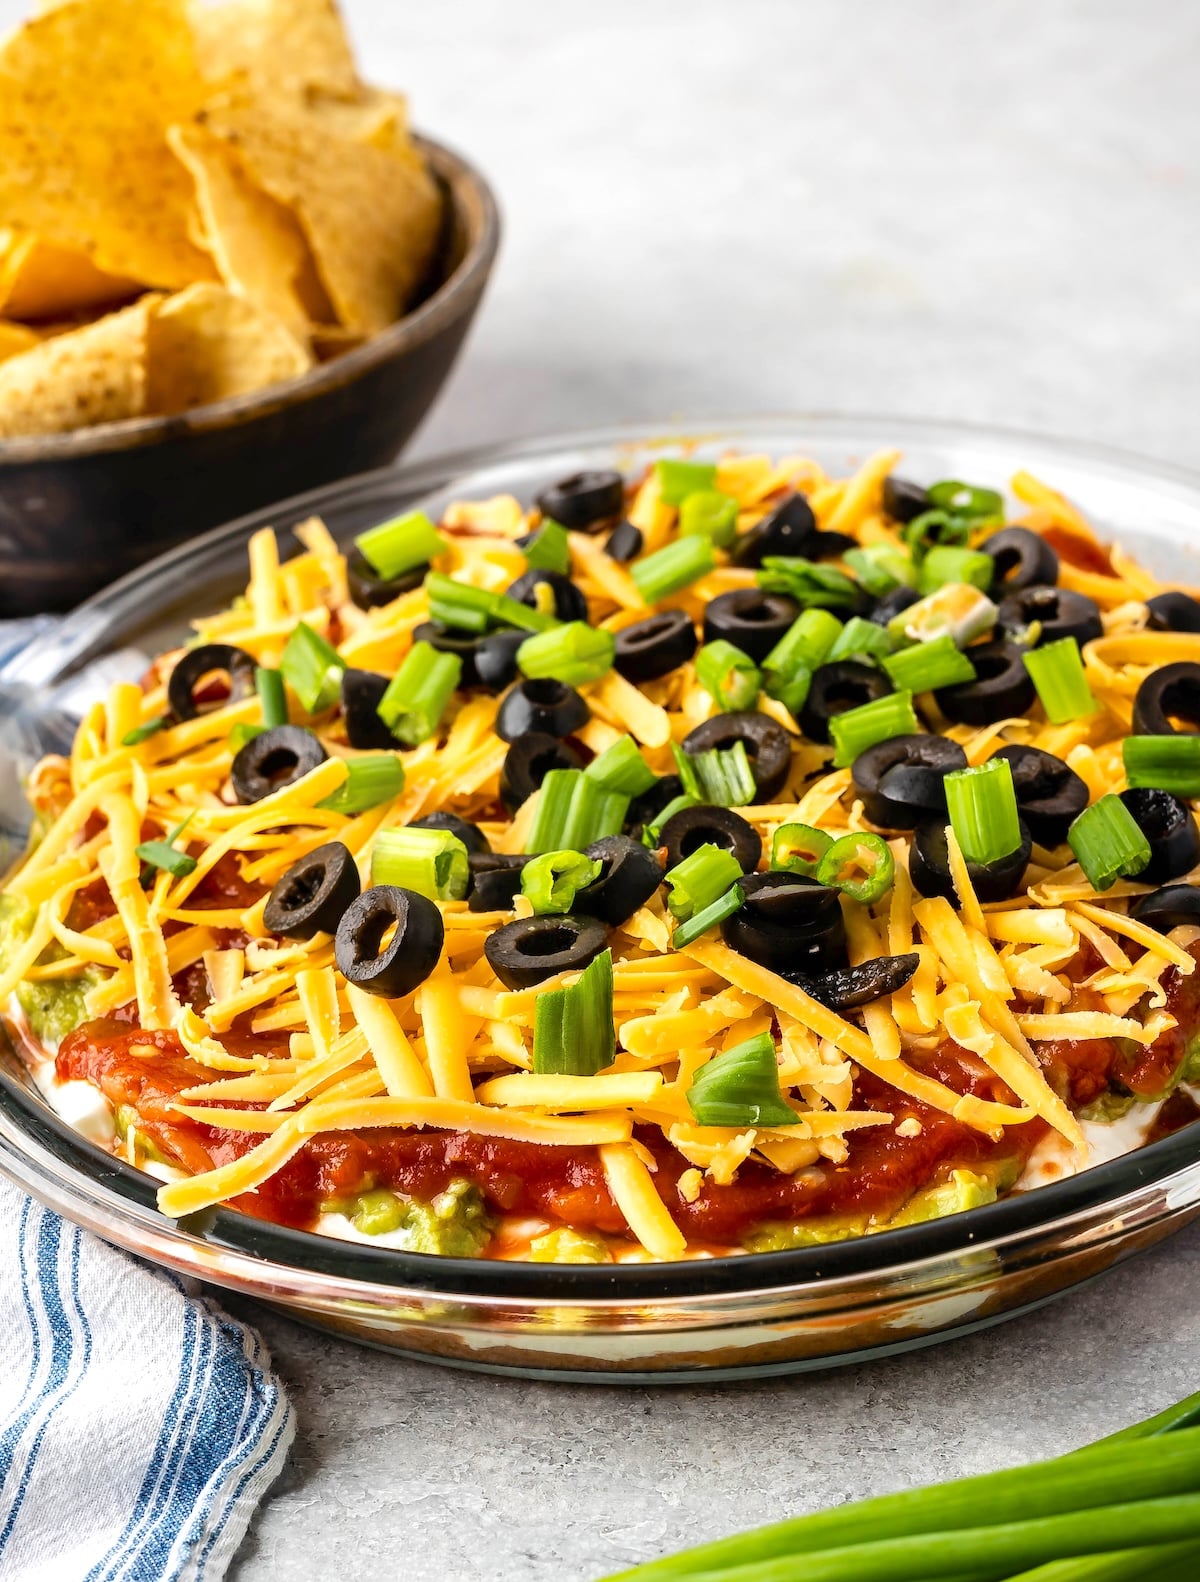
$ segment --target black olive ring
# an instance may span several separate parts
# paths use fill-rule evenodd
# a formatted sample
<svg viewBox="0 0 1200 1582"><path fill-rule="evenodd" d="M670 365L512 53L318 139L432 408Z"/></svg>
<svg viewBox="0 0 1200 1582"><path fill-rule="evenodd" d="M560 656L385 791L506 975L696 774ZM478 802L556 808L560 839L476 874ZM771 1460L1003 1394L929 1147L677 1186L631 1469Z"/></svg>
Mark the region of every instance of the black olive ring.
<svg viewBox="0 0 1200 1582"><path fill-rule="evenodd" d="M347 585L351 600L359 609L368 610L385 605L401 595L420 586L431 567L425 562L392 578L382 578L374 570L361 551L356 548L351 550L346 563Z"/></svg>
<svg viewBox="0 0 1200 1582"><path fill-rule="evenodd" d="M532 567L515 580L506 590L507 596L532 609L539 609L537 590L539 585L549 586L553 596L553 614L561 622L588 621L588 610L586 596L566 574Z"/></svg>
<svg viewBox="0 0 1200 1582"><path fill-rule="evenodd" d="M691 659L698 646L697 634L691 621L683 611L675 610L656 614L622 629L615 636L614 668L626 679L633 682L644 682L666 675Z"/></svg>
<svg viewBox="0 0 1200 1582"><path fill-rule="evenodd" d="M1000 749L991 756L1009 761L1019 815L1028 824L1033 841L1050 850L1065 840L1071 823L1089 804L1089 790L1081 777L1060 759L1046 751L1031 746L1011 745Z"/></svg>
<svg viewBox="0 0 1200 1582"><path fill-rule="evenodd" d="M437 904L414 891L387 885L367 889L347 908L336 931L335 958L339 970L348 982L372 994L392 998L400 998L418 987L431 974L441 954L445 929ZM381 947L385 935L394 924L394 933L386 946Z"/></svg>
<svg viewBox="0 0 1200 1582"><path fill-rule="evenodd" d="M861 752L852 767L852 779L868 819L879 827L889 829L913 829L923 818L946 809L945 776L968 766L964 749L949 738L933 734L910 734L887 739Z"/></svg>
<svg viewBox="0 0 1200 1582"><path fill-rule="evenodd" d="M614 470L585 470L568 476L549 486L535 496L535 503L544 516L552 519L567 528L587 531L595 529L619 515L624 505L624 482L620 473Z"/></svg>
<svg viewBox="0 0 1200 1582"><path fill-rule="evenodd" d="M992 597L1002 597L1017 593L1034 585L1051 585L1057 582L1060 562L1055 551L1040 534L1019 526L1010 526L993 533L977 547L994 558Z"/></svg>
<svg viewBox="0 0 1200 1582"><path fill-rule="evenodd" d="M334 841L323 845L301 858L288 869L271 890L263 912L264 926L272 933L295 939L309 939L318 932L335 933L345 912L361 892L359 873L351 853L341 842Z"/></svg>
<svg viewBox="0 0 1200 1582"><path fill-rule="evenodd" d="M659 835L660 845L666 848L666 866L669 870L704 844L711 844L731 852L745 874L755 870L762 853L762 839L753 826L731 809L715 806L699 805L682 809L666 821Z"/></svg>
<svg viewBox="0 0 1200 1582"><path fill-rule="evenodd" d="M837 891L801 875L776 870L747 876L741 886L745 898L741 907L722 923L722 937L731 949L769 970L797 981L832 970L845 964L846 933Z"/></svg>
<svg viewBox="0 0 1200 1582"><path fill-rule="evenodd" d="M1004 598L998 609L997 624L1001 632L1010 636L1023 632L1036 622L1041 627L1036 647L1073 636L1080 646L1101 636L1103 629L1098 605L1084 594L1056 586L1032 585Z"/></svg>
<svg viewBox="0 0 1200 1582"><path fill-rule="evenodd" d="M1192 633L1200 633L1200 602L1181 591L1167 591L1146 600L1148 630Z"/></svg>
<svg viewBox="0 0 1200 1582"><path fill-rule="evenodd" d="M761 663L793 624L800 612L799 604L788 595L755 588L742 588L719 595L707 605L704 616L704 642L724 640L733 644L757 663Z"/></svg>
<svg viewBox="0 0 1200 1582"><path fill-rule="evenodd" d="M976 679L935 690L934 695L939 708L952 721L978 726L991 724L1007 717L1024 716L1034 701L1035 686L1023 662L1023 650L1014 643L1001 639L970 647L968 655L976 670Z"/></svg>
<svg viewBox="0 0 1200 1582"><path fill-rule="evenodd" d="M474 912L511 911L516 895L521 891L521 874L524 866L530 859L528 855L489 852L483 853L471 853L468 859L472 881L468 899L468 909Z"/></svg>
<svg viewBox="0 0 1200 1582"><path fill-rule="evenodd" d="M225 707L227 703L252 695L255 690L256 661L248 652L233 645L221 643L211 643L187 650L175 665L167 682L167 700L171 716L178 721L188 720L199 716L204 711L194 698L195 689L206 675L222 672L228 675L230 684L230 698L211 704L211 708Z"/></svg>
<svg viewBox="0 0 1200 1582"><path fill-rule="evenodd" d="M348 667L342 674L341 699L344 726L349 744L359 750L397 750L399 745L386 724L378 713L378 707L389 685L389 678L378 673Z"/></svg>
<svg viewBox="0 0 1200 1582"><path fill-rule="evenodd" d="M570 744L545 733L531 731L511 744L501 770L499 788L501 800L510 813L515 812L541 785L546 775L553 769L579 769L584 767L584 757Z"/></svg>
<svg viewBox="0 0 1200 1582"><path fill-rule="evenodd" d="M491 853L490 843L477 825L447 811L435 811L414 821L407 827L415 829L427 829L448 832L460 840L470 855L482 855Z"/></svg>
<svg viewBox="0 0 1200 1582"><path fill-rule="evenodd" d="M299 780L326 760L325 748L311 731L294 725L284 725L269 729L248 741L235 755L231 768L231 782L238 801L244 804L255 803Z"/></svg>
<svg viewBox="0 0 1200 1582"><path fill-rule="evenodd" d="M1200 662L1180 661L1161 666L1149 673L1138 688L1134 703L1131 733L1137 735L1177 735L1176 727L1171 723L1172 716L1200 729Z"/></svg>
<svg viewBox="0 0 1200 1582"><path fill-rule="evenodd" d="M805 495L791 493L736 542L731 555L733 564L744 567L760 567L765 556L798 556L811 557L812 541L817 531L815 515Z"/></svg>
<svg viewBox="0 0 1200 1582"><path fill-rule="evenodd" d="M835 715L874 701L893 692L894 688L886 675L874 666L853 660L843 660L820 666L814 672L807 697L798 717L798 722L804 735L813 742L826 743L831 741L830 720Z"/></svg>
<svg viewBox="0 0 1200 1582"><path fill-rule="evenodd" d="M682 744L683 751L690 755L714 749L727 750L741 742L744 746L755 782L754 802L771 802L786 785L791 765L792 741L787 731L767 715L752 711L736 711L718 715L703 722L687 735Z"/></svg>
<svg viewBox="0 0 1200 1582"><path fill-rule="evenodd" d="M625 835L612 835L586 846L585 856L602 864L600 875L577 894L578 905L589 915L610 926L616 926L624 922L653 896L663 879L663 868L656 852Z"/></svg>
<svg viewBox="0 0 1200 1582"><path fill-rule="evenodd" d="M914 886L924 897L943 896L957 906L958 900L950 872L945 820L933 818L918 825L910 848L909 871ZM1013 852L984 866L967 861L968 876L980 902L1008 900L1020 887L1032 852L1032 837L1027 825L1020 819L1021 843Z"/></svg>
<svg viewBox="0 0 1200 1582"><path fill-rule="evenodd" d="M1187 804L1169 792L1154 788L1133 788L1120 793L1120 799L1148 841L1151 852L1150 862L1135 876L1139 882L1160 885L1190 872L1200 861L1200 830Z"/></svg>
<svg viewBox="0 0 1200 1582"><path fill-rule="evenodd" d="M484 948L486 957L496 975L507 988L516 990L532 987L557 973L585 968L607 946L607 931L599 921L590 917L568 915L558 916L545 915L520 919L495 930L487 938Z"/></svg>
<svg viewBox="0 0 1200 1582"><path fill-rule="evenodd" d="M497 712L494 725L495 734L510 744L532 731L561 739L574 733L590 718L590 708L579 693L561 681L547 679L523 679L516 683L503 699Z"/></svg>
<svg viewBox="0 0 1200 1582"><path fill-rule="evenodd" d="M1136 920L1162 933L1168 933L1175 927L1186 925L1200 926L1200 887L1191 884L1179 883L1166 886L1139 897L1131 906L1131 916Z"/></svg>

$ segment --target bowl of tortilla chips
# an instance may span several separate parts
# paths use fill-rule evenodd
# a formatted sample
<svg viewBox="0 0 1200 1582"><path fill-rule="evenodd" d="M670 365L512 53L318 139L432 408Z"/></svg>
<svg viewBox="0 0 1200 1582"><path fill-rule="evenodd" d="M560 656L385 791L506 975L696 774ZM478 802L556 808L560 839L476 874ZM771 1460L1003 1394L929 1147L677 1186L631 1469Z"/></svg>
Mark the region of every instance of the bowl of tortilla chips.
<svg viewBox="0 0 1200 1582"><path fill-rule="evenodd" d="M67 0L35 16L0 45L0 616L64 608L175 543L267 502L391 460L420 423L448 374L482 296L499 241L498 211L486 182L458 155L410 132L403 98L362 83L334 0Z"/></svg>

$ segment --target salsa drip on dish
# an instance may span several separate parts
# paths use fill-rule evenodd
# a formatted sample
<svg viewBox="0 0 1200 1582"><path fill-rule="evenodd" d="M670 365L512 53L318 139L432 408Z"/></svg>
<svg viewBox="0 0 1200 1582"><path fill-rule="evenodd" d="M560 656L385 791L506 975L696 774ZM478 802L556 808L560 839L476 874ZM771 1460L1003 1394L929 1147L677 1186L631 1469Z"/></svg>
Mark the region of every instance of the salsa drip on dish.
<svg viewBox="0 0 1200 1582"><path fill-rule="evenodd" d="M380 523L344 553L316 518L295 528L303 551L284 561L272 530L252 537L247 594L154 664L141 687L119 682L82 720L70 759L45 759L30 782L41 837L4 891L0 997L40 1070L102 1095L114 1151L161 1176L160 1209L176 1217L222 1202L275 1221L404 1248L542 1260L662 1259L799 1246L931 1219L1088 1163L1087 1127L1133 1118L1133 1144L1192 1119L1199 952L1200 604L1102 544L1070 503L1026 473L1012 479L1012 498L956 479L918 486L886 451L837 481L808 459L666 457L633 481L603 470L556 481L527 506L506 495Z"/></svg>

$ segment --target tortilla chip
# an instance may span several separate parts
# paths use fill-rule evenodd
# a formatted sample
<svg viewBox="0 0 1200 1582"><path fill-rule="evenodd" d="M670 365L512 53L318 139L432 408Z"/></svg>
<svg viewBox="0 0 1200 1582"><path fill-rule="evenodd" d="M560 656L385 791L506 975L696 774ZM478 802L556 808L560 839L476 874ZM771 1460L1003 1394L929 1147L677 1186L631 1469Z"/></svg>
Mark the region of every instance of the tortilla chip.
<svg viewBox="0 0 1200 1582"><path fill-rule="evenodd" d="M147 409L157 413L174 413L247 393L299 375L311 367L311 356L282 322L265 314L249 302L218 285L201 282L159 303L150 319L147 346Z"/></svg>
<svg viewBox="0 0 1200 1582"><path fill-rule="evenodd" d="M38 335L25 326L0 319L0 363L23 353L40 343Z"/></svg>
<svg viewBox="0 0 1200 1582"><path fill-rule="evenodd" d="M88 256L101 271L153 285L178 285L216 277L212 261L187 238L187 216L192 204L192 180L166 144L166 126L194 116L205 94L181 0L70 0L25 24L0 47L0 215L6 223Z"/></svg>
<svg viewBox="0 0 1200 1582"><path fill-rule="evenodd" d="M407 99L401 94L363 86L354 97L336 97L320 93L309 93L307 111L323 122L339 135L355 143L368 144L405 161L423 167L423 162L410 137Z"/></svg>
<svg viewBox="0 0 1200 1582"><path fill-rule="evenodd" d="M0 437L52 434L143 415L146 408L146 347L148 318L157 298L150 293L131 306L38 344L33 348L0 364Z"/></svg>
<svg viewBox="0 0 1200 1582"><path fill-rule="evenodd" d="M213 134L236 147L247 172L258 185L295 213L308 240L321 281L342 327L371 334L399 318L428 270L441 224L441 201L438 188L426 170L394 158L371 145L351 142L318 119L299 109L267 115L253 105L234 103L208 111L202 118Z"/></svg>
<svg viewBox="0 0 1200 1582"><path fill-rule="evenodd" d="M139 294L140 288L136 281L108 274L98 269L86 255L22 232L8 231L0 233L0 313L21 320L42 320L84 314L125 301Z"/></svg>
<svg viewBox="0 0 1200 1582"><path fill-rule="evenodd" d="M239 74L253 91L269 101L282 96L303 99L310 88L353 97L359 86L352 49L336 4L331 0L191 0L189 9L202 75L215 85Z"/></svg>

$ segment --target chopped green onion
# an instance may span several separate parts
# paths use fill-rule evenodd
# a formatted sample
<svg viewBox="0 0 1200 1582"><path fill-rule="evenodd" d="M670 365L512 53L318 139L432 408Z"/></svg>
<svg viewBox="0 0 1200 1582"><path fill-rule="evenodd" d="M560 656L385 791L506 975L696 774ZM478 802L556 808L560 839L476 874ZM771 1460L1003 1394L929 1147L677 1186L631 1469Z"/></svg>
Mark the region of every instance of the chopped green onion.
<svg viewBox="0 0 1200 1582"><path fill-rule="evenodd" d="M1200 797L1200 734L1181 733L1172 735L1130 736L1123 739L1122 750L1127 782L1130 788L1146 787L1163 790L1183 798Z"/></svg>
<svg viewBox="0 0 1200 1582"><path fill-rule="evenodd" d="M415 891L432 900L460 900L466 895L470 880L467 848L463 842L448 830L404 828L382 830L376 837L371 858L371 885L390 885Z"/></svg>
<svg viewBox="0 0 1200 1582"><path fill-rule="evenodd" d="M852 832L834 841L820 858L816 876L821 883L837 889L853 900L869 905L881 899L891 887L894 876L894 859L886 842L877 834L866 832Z"/></svg>
<svg viewBox="0 0 1200 1582"><path fill-rule="evenodd" d="M898 735L915 734L919 728L912 704L912 692L901 690L833 716L828 725L836 751L833 761L835 769L850 766L867 748Z"/></svg>
<svg viewBox="0 0 1200 1582"><path fill-rule="evenodd" d="M733 497L716 490L703 489L689 494L681 503L679 509L679 530L682 535L703 534L725 549L731 546L736 536L738 503Z"/></svg>
<svg viewBox="0 0 1200 1582"><path fill-rule="evenodd" d="M457 655L439 652L428 642L420 641L412 647L384 693L377 711L394 736L405 745L411 747L432 737L436 732L445 709L461 678L463 660Z"/></svg>
<svg viewBox="0 0 1200 1582"><path fill-rule="evenodd" d="M904 526L902 536L909 549L914 562L921 562L931 548L941 546L965 545L970 537L971 524L968 518L939 509L934 509L922 513Z"/></svg>
<svg viewBox="0 0 1200 1582"><path fill-rule="evenodd" d="M751 658L735 645L723 639L718 639L702 646L695 657L696 677L722 711L744 711L752 706L761 687L761 673Z"/></svg>
<svg viewBox="0 0 1200 1582"><path fill-rule="evenodd" d="M740 885L734 885L727 893L700 910L674 930L672 936L672 947L677 950L683 949L738 910L744 901L744 893Z"/></svg>
<svg viewBox="0 0 1200 1582"><path fill-rule="evenodd" d="M927 489L926 493L935 506L975 521L997 517L1003 517L1004 507L1003 497L999 492L953 479L948 479L933 483Z"/></svg>
<svg viewBox="0 0 1200 1582"><path fill-rule="evenodd" d="M775 1042L771 1034L764 1032L711 1059L699 1068L687 1092L688 1104L696 1121L702 1125L742 1127L753 1126L779 1127L797 1124L801 1118L782 1098Z"/></svg>
<svg viewBox="0 0 1200 1582"><path fill-rule="evenodd" d="M565 574L570 570L570 551L567 531L562 525L547 517L522 546L529 567Z"/></svg>
<svg viewBox="0 0 1200 1582"><path fill-rule="evenodd" d="M833 837L827 832L815 827L801 823L786 823L777 828L772 839L770 869L796 872L812 878L816 878L820 860L833 844Z"/></svg>
<svg viewBox="0 0 1200 1582"><path fill-rule="evenodd" d="M594 958L573 985L541 993L536 1001L532 1068L538 1074L592 1076L614 1062L616 1050L613 1005L613 971L611 950L606 949Z"/></svg>
<svg viewBox="0 0 1200 1582"><path fill-rule="evenodd" d="M860 600L860 589L853 579L835 568L819 564L803 557L766 556L756 578L758 585L769 591L787 593L807 608L853 608Z"/></svg>
<svg viewBox="0 0 1200 1582"><path fill-rule="evenodd" d="M756 783L744 742L738 741L728 749L711 749L692 755L686 754L678 744L672 744L672 750L684 789L696 802L729 807L746 805L753 801L756 791Z"/></svg>
<svg viewBox="0 0 1200 1582"><path fill-rule="evenodd" d="M826 662L830 663L854 657L864 657L875 660L881 660L891 652L892 645L884 627L858 616L854 616L848 621L830 649Z"/></svg>
<svg viewBox="0 0 1200 1582"><path fill-rule="evenodd" d="M506 595L477 588L436 572L430 572L424 580L431 618L440 625L455 629L483 633L491 626L515 626L535 632L545 631L559 624L554 616L534 609Z"/></svg>
<svg viewBox="0 0 1200 1582"><path fill-rule="evenodd" d="M1017 804L1010 763L1005 759L994 757L982 764L949 773L944 780L950 822L964 858L971 864L986 866L1017 850L1022 842Z"/></svg>
<svg viewBox="0 0 1200 1582"><path fill-rule="evenodd" d="M803 667L798 667L796 671L786 677L781 674L769 675L765 683L765 689L768 695L778 701L797 718L807 699L812 683L813 673Z"/></svg>
<svg viewBox="0 0 1200 1582"><path fill-rule="evenodd" d="M655 463L654 470L658 480L660 497L665 504L679 506L690 494L714 489L717 470L715 464L692 462L674 459L662 459Z"/></svg>
<svg viewBox="0 0 1200 1582"><path fill-rule="evenodd" d="M164 714L153 718L127 732L121 739L121 745L127 747L136 746L163 730L171 723L168 715Z"/></svg>
<svg viewBox="0 0 1200 1582"><path fill-rule="evenodd" d="M961 647L994 628L998 613L996 605L975 587L964 584L949 584L926 596L893 617L886 628L895 646L910 642L924 642L948 634Z"/></svg>
<svg viewBox="0 0 1200 1582"><path fill-rule="evenodd" d="M674 798L648 823L644 827L642 837L643 844L656 849L664 826L676 813L701 804L703 798L686 792Z"/></svg>
<svg viewBox="0 0 1200 1582"><path fill-rule="evenodd" d="M521 869L521 889L537 914L564 913L571 912L577 893L599 877L603 865L578 851L564 850L536 856Z"/></svg>
<svg viewBox="0 0 1200 1582"><path fill-rule="evenodd" d="M713 569L715 564L713 543L707 536L689 535L669 543L661 549L634 562L630 568L633 579L644 600L652 604L688 586Z"/></svg>
<svg viewBox="0 0 1200 1582"><path fill-rule="evenodd" d="M1094 714L1099 707L1087 681L1078 642L1075 637L1066 637L1025 653L1022 657L1025 667L1032 679L1048 719L1052 724L1063 724Z"/></svg>
<svg viewBox="0 0 1200 1582"><path fill-rule="evenodd" d="M711 843L704 843L665 873L665 882L668 887L668 907L675 920L684 922L725 894L742 876L742 868L731 852Z"/></svg>
<svg viewBox="0 0 1200 1582"><path fill-rule="evenodd" d="M446 542L429 518L423 512L415 511L380 524L357 536L355 545L381 579L388 581L429 562L448 548Z"/></svg>
<svg viewBox="0 0 1200 1582"><path fill-rule="evenodd" d="M404 789L405 772L398 756L390 752L370 753L347 761L347 778L335 791L317 803L318 807L347 815L356 815L393 799Z"/></svg>
<svg viewBox="0 0 1200 1582"><path fill-rule="evenodd" d="M994 558L983 552L957 546L939 545L929 550L922 563L917 584L923 594L932 593L948 585L966 584L986 593L994 578Z"/></svg>
<svg viewBox="0 0 1200 1582"><path fill-rule="evenodd" d="M331 707L340 694L342 672L346 669L346 662L328 642L302 620L290 636L281 656L279 668L284 678L308 714L317 714Z"/></svg>
<svg viewBox="0 0 1200 1582"><path fill-rule="evenodd" d="M814 607L803 611L763 660L763 671L789 677L803 669L810 672L825 662L832 647L842 630L842 623L828 610Z"/></svg>
<svg viewBox="0 0 1200 1582"><path fill-rule="evenodd" d="M286 695L282 673L278 670L261 667L255 667L255 685L262 707L262 722L265 730L288 724L288 713Z"/></svg>
<svg viewBox="0 0 1200 1582"><path fill-rule="evenodd" d="M863 589L872 596L880 597L900 585L913 586L916 580L916 572L910 555L890 544L876 544L848 549L842 558L853 571Z"/></svg>
<svg viewBox="0 0 1200 1582"><path fill-rule="evenodd" d="M517 654L517 664L522 673L530 679L554 679L571 687L600 679L612 668L615 651L615 637L610 631L593 627L582 621L573 621L531 636L522 643Z"/></svg>
<svg viewBox="0 0 1200 1582"><path fill-rule="evenodd" d="M1151 849L1146 836L1118 796L1108 793L1074 819L1068 831L1067 840L1077 860L1095 891L1108 890L1118 877L1134 877L1146 867L1151 857Z"/></svg>
<svg viewBox="0 0 1200 1582"><path fill-rule="evenodd" d="M629 804L629 797L606 789L584 771L554 769L546 775L538 794L538 803L526 844L527 850L534 855L565 850L582 850L597 840L620 832Z"/></svg>
<svg viewBox="0 0 1200 1582"><path fill-rule="evenodd" d="M243 722L239 722L232 727L229 736L229 744L231 749L235 754L250 741L263 733L267 727Z"/></svg>
<svg viewBox="0 0 1200 1582"><path fill-rule="evenodd" d="M164 840L154 840L141 843L135 847L135 853L143 864L139 881L144 885L149 881L153 868L167 871L173 878L182 878L192 873L197 866L197 860L176 848L174 843L180 837L194 816L192 812L168 834Z"/></svg>
<svg viewBox="0 0 1200 1582"><path fill-rule="evenodd" d="M881 665L897 689L906 689L915 694L974 680L977 672L969 657L961 651L947 632L939 637L913 645L883 659Z"/></svg>
<svg viewBox="0 0 1200 1582"><path fill-rule="evenodd" d="M641 795L657 782L658 777L646 762L634 739L628 733L618 738L589 764L584 772L606 790L632 798Z"/></svg>

